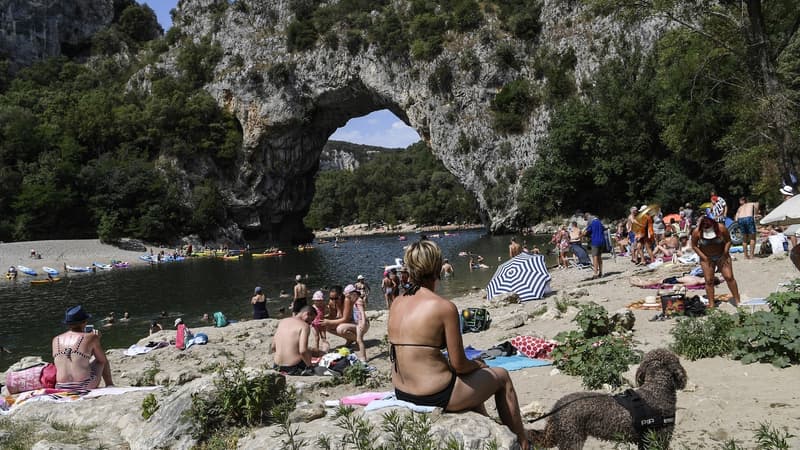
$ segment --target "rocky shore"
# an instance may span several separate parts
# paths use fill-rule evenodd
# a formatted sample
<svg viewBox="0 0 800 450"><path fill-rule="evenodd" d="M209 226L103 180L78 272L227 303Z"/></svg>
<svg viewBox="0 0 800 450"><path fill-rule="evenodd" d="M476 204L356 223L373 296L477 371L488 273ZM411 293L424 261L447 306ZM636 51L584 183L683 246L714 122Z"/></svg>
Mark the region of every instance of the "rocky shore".
<svg viewBox="0 0 800 450"><path fill-rule="evenodd" d="M480 224L464 224L448 225L426 226L419 226L414 224L403 223L393 226L370 226L367 224L354 224L338 228L326 230L318 230L313 232L317 239L333 239L337 237L354 237L378 235L390 235L420 233L434 233L456 232L460 230L471 230L485 228Z"/></svg>
<svg viewBox="0 0 800 450"><path fill-rule="evenodd" d="M185 416L192 403L192 394L211 390L218 368L242 360L246 369L256 374L273 363L268 350L277 320L245 321L222 328L199 328L192 331L207 333L209 342L183 351L172 346L137 356L125 356L123 348L107 350L117 386L161 385L154 393L158 408L148 420L141 417L146 391L64 403L32 402L18 406L9 416L0 417L0 443L23 436L27 445L37 449L118 448L141 449L164 448L187 449L197 444L192 435L194 424ZM693 361L681 359L690 379L686 389L679 392L676 428L672 448L720 448L732 438L744 448L755 448L754 431L766 420L776 429L795 431L800 400L796 387L800 366L781 369L765 364L746 364L726 358L718 357ZM558 332L577 328L572 320L578 310L571 306L564 314L555 309L555 301L567 299L580 303L595 302L612 312L655 292L630 286L629 276L642 273L623 258L605 260L606 277L590 281L591 271L557 270L552 273L554 294L541 301L489 307L494 322L488 331L464 334L464 343L483 350L520 334L553 338ZM346 431L339 427L332 408L324 408L324 402L359 392L391 390L389 361L385 343L386 311L370 311L372 325L366 337L370 365L376 367L366 386L328 385L329 377L287 377L286 383L296 389L298 406L292 416L298 439L306 439L306 448L316 448L316 438L324 433L339 443ZM529 419L549 410L557 399L568 393L583 390L580 379L546 366L510 372L522 406ZM492 439L502 448L517 448L512 433L493 420L474 413L454 414L432 414L431 434L442 440L451 437L468 449L480 449ZM765 297L781 283L798 277L788 258L772 257L763 259L734 261L734 271L744 298ZM675 320L649 322L654 311L632 310L636 320L633 330L637 348L644 351L669 345ZM247 430L238 440L237 449L287 449L280 425ZM376 428L376 443L384 442L388 435L379 428L386 409L363 414ZM481 292L452 300L461 308L486 305ZM174 339L174 330L165 330L138 343ZM615 448L613 443L590 440L585 449ZM667 276L681 269L665 266L652 272L653 277ZM789 439L789 448L800 448L800 436ZM624 377L632 383L636 366L631 366ZM486 403L491 416L497 417L492 400ZM542 421L525 426L541 429ZM732 313L733 308L724 303L722 308ZM344 343L333 336L332 344Z"/></svg>

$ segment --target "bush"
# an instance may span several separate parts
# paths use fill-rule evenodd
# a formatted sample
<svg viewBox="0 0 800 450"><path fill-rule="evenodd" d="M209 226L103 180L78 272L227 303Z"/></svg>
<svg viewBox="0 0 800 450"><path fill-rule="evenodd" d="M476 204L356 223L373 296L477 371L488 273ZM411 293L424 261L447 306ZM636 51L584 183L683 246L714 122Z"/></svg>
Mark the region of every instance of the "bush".
<svg viewBox="0 0 800 450"><path fill-rule="evenodd" d="M498 66L502 70L508 70L510 69L519 70L520 64L516 56L514 48L510 43L500 43L495 50L495 60Z"/></svg>
<svg viewBox="0 0 800 450"><path fill-rule="evenodd" d="M772 293L767 300L771 311L758 311L752 314L742 313L740 319L741 327L732 332L733 349L732 356L746 364L754 362L768 362L778 367L786 367L800 362L800 293L794 292Z"/></svg>
<svg viewBox="0 0 800 450"><path fill-rule="evenodd" d="M710 311L706 317L692 318L687 317L681 318L670 332L675 341L670 347L675 353L686 357L693 361L699 359L726 355L730 353L733 348L733 341L730 334L736 323L734 317L716 308Z"/></svg>
<svg viewBox="0 0 800 450"><path fill-rule="evenodd" d="M530 113L535 106L534 102L534 98L530 84L526 79L518 79L505 85L496 96L491 106L494 118L493 125L497 131L509 133L520 133L524 131L526 122Z"/></svg>
<svg viewBox="0 0 800 450"><path fill-rule="evenodd" d="M435 94L437 94L449 96L452 88L453 78L453 73L448 63L441 62L436 67L428 79L428 88Z"/></svg>
<svg viewBox="0 0 800 450"><path fill-rule="evenodd" d="M581 376L583 385L589 389L597 389L606 384L616 388L622 385L623 381L621 374L628 369L629 365L637 363L641 358L640 353L633 350L633 341L630 333L617 333L607 334L610 324L607 311L601 306L592 303L580 306L581 310L574 320L580 324L581 331L562 332L555 337L559 344L552 353L555 366L568 375Z"/></svg>
<svg viewBox="0 0 800 450"><path fill-rule="evenodd" d="M150 418L159 408L158 402L154 394L150 393L144 398L142 402L142 417L146 420Z"/></svg>
<svg viewBox="0 0 800 450"><path fill-rule="evenodd" d="M291 22L287 28L287 48L289 52L295 52L309 50L315 45L317 38L317 32L313 24L310 20L301 21L296 19Z"/></svg>
<svg viewBox="0 0 800 450"><path fill-rule="evenodd" d="M461 0L455 7L453 11L453 28L458 31L465 32L477 29L483 23L483 15L477 2L473 0Z"/></svg>
<svg viewBox="0 0 800 450"><path fill-rule="evenodd" d="M243 360L231 365L220 367L214 380L214 390L208 395L197 393L192 395L192 404L186 415L196 424L195 437L201 440L206 440L219 431L227 428L244 426L249 427L271 425L287 410L293 409L295 405L294 391L286 387L285 377L275 372L265 372L252 375L245 372Z"/></svg>
<svg viewBox="0 0 800 450"><path fill-rule="evenodd" d="M628 369L629 365L638 363L642 356L634 350L631 336L627 334L619 334L586 338L583 332L575 331L559 333L555 338L560 344L554 348L552 355L556 367L568 375L578 376L582 377L582 385L588 389L598 389L607 384L615 388L619 387L623 384L622 373Z"/></svg>

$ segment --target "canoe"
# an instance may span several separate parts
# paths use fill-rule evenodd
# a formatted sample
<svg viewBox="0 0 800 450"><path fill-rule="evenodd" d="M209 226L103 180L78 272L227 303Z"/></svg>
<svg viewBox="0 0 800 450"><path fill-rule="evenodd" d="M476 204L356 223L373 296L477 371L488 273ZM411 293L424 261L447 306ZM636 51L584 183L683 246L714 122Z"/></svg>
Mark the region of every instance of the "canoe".
<svg viewBox="0 0 800 450"><path fill-rule="evenodd" d="M44 266L42 268L44 272L54 276L57 275L58 275L59 271L50 267Z"/></svg>
<svg viewBox="0 0 800 450"><path fill-rule="evenodd" d="M97 262L93 262L93 266L103 270L110 270L113 268L112 265L108 264L99 263Z"/></svg>
<svg viewBox="0 0 800 450"><path fill-rule="evenodd" d="M34 270L28 267L22 265L18 265L17 267L18 271L19 271L28 275L32 276L36 276L37 272Z"/></svg>
<svg viewBox="0 0 800 450"><path fill-rule="evenodd" d="M91 267L79 266L74 266L66 265L66 270L69 272L79 272L77 273L86 272L91 272L92 268Z"/></svg>
<svg viewBox="0 0 800 450"><path fill-rule="evenodd" d="M127 268L131 265L127 262L123 262L119 261L121 262L116 262L112 263L112 266L117 269L123 268Z"/></svg>
<svg viewBox="0 0 800 450"><path fill-rule="evenodd" d="M239 260L241 255L227 255L222 257L223 260L230 261Z"/></svg>
<svg viewBox="0 0 800 450"><path fill-rule="evenodd" d="M59 277L55 277L51 279L45 279L31 280L30 284L34 285L51 284L56 282L60 282L62 279Z"/></svg>
<svg viewBox="0 0 800 450"><path fill-rule="evenodd" d="M286 255L286 252L282 251L274 251L276 252L262 253L258 253L252 254L252 257L255 258L271 257L282 256Z"/></svg>

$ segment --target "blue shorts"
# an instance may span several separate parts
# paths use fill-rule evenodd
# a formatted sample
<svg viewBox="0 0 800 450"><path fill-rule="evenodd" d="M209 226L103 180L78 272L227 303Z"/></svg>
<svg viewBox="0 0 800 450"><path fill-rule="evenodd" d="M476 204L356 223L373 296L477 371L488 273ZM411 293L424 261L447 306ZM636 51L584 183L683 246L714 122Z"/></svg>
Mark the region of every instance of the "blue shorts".
<svg viewBox="0 0 800 450"><path fill-rule="evenodd" d="M749 235L756 234L756 227L754 217L750 216L748 217L738 218L738 222L741 233L745 235Z"/></svg>
<svg viewBox="0 0 800 450"><path fill-rule="evenodd" d="M628 234L629 242L630 244L634 244L636 235L635 232L631 231Z"/></svg>

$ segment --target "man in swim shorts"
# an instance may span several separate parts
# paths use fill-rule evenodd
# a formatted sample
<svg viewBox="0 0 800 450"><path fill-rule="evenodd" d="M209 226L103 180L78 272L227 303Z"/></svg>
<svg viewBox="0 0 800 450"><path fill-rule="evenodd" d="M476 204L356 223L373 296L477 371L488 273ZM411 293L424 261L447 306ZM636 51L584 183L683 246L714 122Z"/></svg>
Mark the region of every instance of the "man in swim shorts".
<svg viewBox="0 0 800 450"><path fill-rule="evenodd" d="M310 325L316 316L316 310L311 306L307 305L300 308L297 314L281 320L274 334L270 350L274 355L273 360L277 370L288 375L307 375L312 373L311 353L308 347Z"/></svg>
<svg viewBox="0 0 800 450"><path fill-rule="evenodd" d="M736 213L735 218L739 225L740 230L743 236L743 252L746 259L750 259L754 258L756 229L755 219L759 209L759 204L756 202L748 202L746 197L742 196L739 200L740 205Z"/></svg>
<svg viewBox="0 0 800 450"><path fill-rule="evenodd" d="M308 298L308 290L305 284L301 282L302 277L298 274L295 278L296 283L293 290L293 299L291 307L293 314L297 314L302 307L308 305L307 296Z"/></svg>

